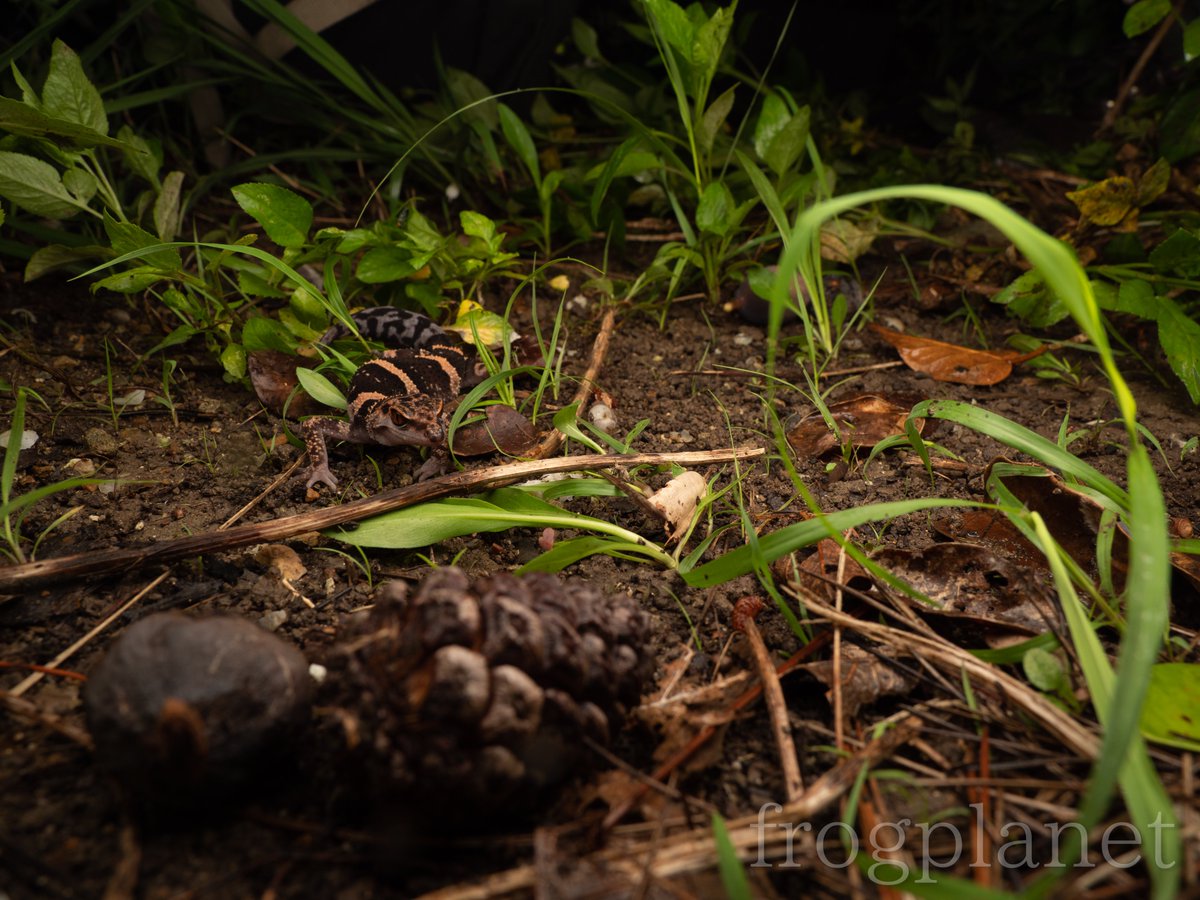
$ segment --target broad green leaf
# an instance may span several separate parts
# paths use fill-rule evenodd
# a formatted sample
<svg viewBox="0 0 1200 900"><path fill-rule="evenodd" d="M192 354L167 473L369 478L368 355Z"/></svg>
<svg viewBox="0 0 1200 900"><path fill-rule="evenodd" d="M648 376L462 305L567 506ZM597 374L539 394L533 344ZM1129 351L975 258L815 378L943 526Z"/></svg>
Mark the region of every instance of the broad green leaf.
<svg viewBox="0 0 1200 900"><path fill-rule="evenodd" d="M729 190L723 181L713 181L705 188L696 211L696 224L703 231L723 236L728 233L733 224L732 219L734 202Z"/></svg>
<svg viewBox="0 0 1200 900"><path fill-rule="evenodd" d="M137 134L127 125L122 125L116 136L124 144L122 148L126 162L130 169L157 188L159 187L158 172L162 164L161 155L161 146L157 147Z"/></svg>
<svg viewBox="0 0 1200 900"><path fill-rule="evenodd" d="M1200 325L1190 317L1170 298L1160 297L1158 301L1158 333L1160 343L1174 372L1184 385L1193 403L1200 404Z"/></svg>
<svg viewBox="0 0 1200 900"><path fill-rule="evenodd" d="M1114 305L1108 308L1115 312L1121 312L1136 315L1142 318L1153 320L1157 318L1158 310L1155 294L1151 284L1141 279L1131 279L1122 282L1116 294L1116 301ZM1102 295L1097 293L1098 303Z"/></svg>
<svg viewBox="0 0 1200 900"><path fill-rule="evenodd" d="M1193 663L1160 663L1151 668L1150 681L1141 715L1141 730L1144 737L1155 742L1195 752L1200 752L1200 718L1196 715L1200 707L1200 665Z"/></svg>
<svg viewBox="0 0 1200 900"><path fill-rule="evenodd" d="M1178 163L1200 151L1200 87L1180 94L1168 106L1162 117L1159 127L1159 147L1164 157L1172 163Z"/></svg>
<svg viewBox="0 0 1200 900"><path fill-rule="evenodd" d="M597 33L593 27L580 18L574 17L571 23L571 29L572 39L576 47L586 59L599 60L604 59L598 47L598 38Z"/></svg>
<svg viewBox="0 0 1200 900"><path fill-rule="evenodd" d="M1164 193L1169 185L1171 169L1170 164L1165 158L1160 157L1153 165L1142 174L1138 180L1136 202L1139 207L1144 206L1154 201Z"/></svg>
<svg viewBox="0 0 1200 900"><path fill-rule="evenodd" d="M764 158L770 168L779 176L790 170L804 151L810 130L810 108L806 105L798 110L771 139Z"/></svg>
<svg viewBox="0 0 1200 900"><path fill-rule="evenodd" d="M780 95L773 93L764 96L761 108L754 128L753 143L756 154L765 161L768 150L773 139L787 124L792 117L788 105Z"/></svg>
<svg viewBox="0 0 1200 900"><path fill-rule="evenodd" d="M1187 229L1179 228L1150 252L1149 261L1158 272L1175 273L1190 278L1200 277L1200 238Z"/></svg>
<svg viewBox="0 0 1200 900"><path fill-rule="evenodd" d="M703 153L708 154L711 150L716 136L722 128L733 106L736 84L724 92L711 104L705 112L697 128L697 141Z"/></svg>
<svg viewBox="0 0 1200 900"><path fill-rule="evenodd" d="M1137 207L1137 187L1131 178L1124 176L1115 176L1067 193L1066 196L1076 205L1083 221L1103 227L1115 226L1126 220Z"/></svg>
<svg viewBox="0 0 1200 900"><path fill-rule="evenodd" d="M345 409L347 405L346 397L331 381L322 374L314 370L302 367L297 367L296 374L300 385L311 397L324 405L340 409Z"/></svg>
<svg viewBox="0 0 1200 900"><path fill-rule="evenodd" d="M1069 316L1069 310L1049 289L1040 273L1034 269L1021 275L991 298L992 302L1006 307L1007 313L1035 327L1043 328L1056 323Z"/></svg>
<svg viewBox="0 0 1200 900"><path fill-rule="evenodd" d="M1040 647L1032 647L1027 650L1022 658L1022 666L1028 680L1039 690L1052 693L1058 691L1064 682L1064 670L1062 664L1054 654Z"/></svg>
<svg viewBox="0 0 1200 900"><path fill-rule="evenodd" d="M499 126L497 103L492 97L492 93L484 83L474 76L457 68L447 67L445 77L445 85L453 102L462 110L462 114L468 122L477 122L490 132Z"/></svg>
<svg viewBox="0 0 1200 900"><path fill-rule="evenodd" d="M360 281L369 284L385 283L405 278L413 273L419 268L409 251L394 245L371 247L360 259L355 274Z"/></svg>
<svg viewBox="0 0 1200 900"><path fill-rule="evenodd" d="M159 238L163 241L173 241L176 237L179 229L181 217L181 195L184 175L181 171L173 170L162 180L161 188L153 208L153 218Z"/></svg>
<svg viewBox="0 0 1200 900"><path fill-rule="evenodd" d="M62 172L62 181L65 188L82 204L87 204L95 194L98 188L98 181L92 173L83 168L72 168Z"/></svg>
<svg viewBox="0 0 1200 900"><path fill-rule="evenodd" d="M1132 38L1145 32L1152 28L1164 19L1171 11L1171 0L1137 0L1126 12L1123 22L1123 29L1126 37Z"/></svg>
<svg viewBox="0 0 1200 900"><path fill-rule="evenodd" d="M720 63L722 52L733 24L737 2L734 0L729 6L717 8L708 20L695 29L690 55L690 60L695 71L701 74L702 84L696 86L699 93L706 93L708 84L715 74ZM704 98L697 96L697 102L702 102Z"/></svg>
<svg viewBox="0 0 1200 900"><path fill-rule="evenodd" d="M1185 26L1183 36L1183 48L1186 62L1200 56L1200 18L1194 19Z"/></svg>
<svg viewBox="0 0 1200 900"><path fill-rule="evenodd" d="M220 356L220 361L227 375L235 379L240 380L246 376L247 369L246 352L239 344L230 344L225 347Z"/></svg>
<svg viewBox="0 0 1200 900"><path fill-rule="evenodd" d="M469 236L476 237L490 243L496 235L496 226L494 221L486 216L473 210L464 210L460 212L460 223L463 233Z"/></svg>
<svg viewBox="0 0 1200 900"><path fill-rule="evenodd" d="M106 215L105 220L105 229L114 250L118 255L143 250L149 250L140 257L148 265L174 272L182 272L183 266L179 250L162 244L156 237L133 223L117 221Z"/></svg>
<svg viewBox="0 0 1200 900"><path fill-rule="evenodd" d="M273 350L285 353L295 353L296 342L278 320L263 316L251 316L245 323L242 329L241 340L242 346L247 353L263 350Z"/></svg>
<svg viewBox="0 0 1200 900"><path fill-rule="evenodd" d="M696 28L682 8L671 0L644 0L652 20L662 37L683 61L691 62Z"/></svg>
<svg viewBox="0 0 1200 900"><path fill-rule="evenodd" d="M32 214L57 219L69 218L79 212L83 205L72 197L64 185L58 171L48 163L28 155L0 150L0 196L16 204Z"/></svg>
<svg viewBox="0 0 1200 900"><path fill-rule="evenodd" d="M249 183L232 187L232 193L239 206L259 223L274 242L285 248L297 248L303 246L312 222L313 212L311 204L301 196L288 189L277 185L260 183Z"/></svg>
<svg viewBox="0 0 1200 900"><path fill-rule="evenodd" d="M526 126L512 109L501 102L497 107L501 130L509 144L524 164L535 184L539 184L541 180L539 161L535 144Z"/></svg>
<svg viewBox="0 0 1200 900"><path fill-rule="evenodd" d="M78 262L104 258L109 252L107 248L96 246L72 247L56 244L51 244L39 248L31 255L25 267L24 280L30 282L47 273Z"/></svg>
<svg viewBox="0 0 1200 900"><path fill-rule="evenodd" d="M41 99L42 110L50 116L72 122L104 135L108 134L108 125L102 100L98 92L84 73L79 57L65 43L56 39L53 43L49 71L43 87Z"/></svg>
<svg viewBox="0 0 1200 900"><path fill-rule="evenodd" d="M288 296L286 292L272 285L260 274L246 270L240 270L237 274L238 289L243 294L249 297L261 297L282 298Z"/></svg>

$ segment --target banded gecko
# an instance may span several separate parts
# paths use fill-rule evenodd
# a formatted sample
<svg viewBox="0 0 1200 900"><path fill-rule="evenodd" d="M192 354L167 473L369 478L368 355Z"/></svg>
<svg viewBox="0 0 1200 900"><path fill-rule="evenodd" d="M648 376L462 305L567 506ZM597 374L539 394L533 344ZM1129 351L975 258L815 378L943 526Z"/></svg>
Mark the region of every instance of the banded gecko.
<svg viewBox="0 0 1200 900"><path fill-rule="evenodd" d="M337 480L329 469L327 443L329 439L384 446L425 446L434 452L416 473L419 481L445 469L447 454L447 430L461 389L474 378L476 349L421 314L388 307L376 307L357 313L352 316L361 335L393 347L359 367L352 377L348 393L347 420L325 416L310 417L299 426L311 460L306 486L322 483L336 490ZM325 333L321 342L328 343L350 333L338 324Z"/></svg>

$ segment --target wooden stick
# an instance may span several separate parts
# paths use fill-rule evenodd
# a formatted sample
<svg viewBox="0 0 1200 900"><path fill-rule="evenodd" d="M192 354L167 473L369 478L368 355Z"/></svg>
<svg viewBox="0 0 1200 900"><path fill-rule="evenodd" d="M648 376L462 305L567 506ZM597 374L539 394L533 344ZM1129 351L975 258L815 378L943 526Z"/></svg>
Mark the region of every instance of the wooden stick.
<svg viewBox="0 0 1200 900"><path fill-rule="evenodd" d="M769 651L753 619L765 606L758 596L750 595L738 600L734 608L732 623L734 629L743 633L749 641L761 682L771 724L777 746L784 780L785 796L789 804L797 801L803 793L804 786L779 677Z"/></svg>
<svg viewBox="0 0 1200 900"><path fill-rule="evenodd" d="M268 522L238 526L222 531L212 531L138 548L114 548L37 561L0 569L0 593L16 593L41 583L93 575L123 573L145 565L170 563L181 559L258 543L284 540L306 532L319 531L441 497L511 484L542 475L616 466L665 465L697 466L761 457L766 449L749 446L724 450L659 453L584 455L504 464L490 468L459 472L384 492L368 498Z"/></svg>

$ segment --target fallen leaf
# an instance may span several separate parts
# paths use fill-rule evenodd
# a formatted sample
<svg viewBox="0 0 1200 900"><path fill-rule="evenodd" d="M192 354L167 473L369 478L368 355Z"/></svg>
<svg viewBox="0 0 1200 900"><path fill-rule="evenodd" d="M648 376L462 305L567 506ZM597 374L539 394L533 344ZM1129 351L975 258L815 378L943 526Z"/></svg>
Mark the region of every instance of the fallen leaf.
<svg viewBox="0 0 1200 900"><path fill-rule="evenodd" d="M1057 628L1059 620L1058 607L1045 579L1037 573L977 545L961 543L939 543L917 550L883 548L871 558L936 604L930 607L880 581L876 586L896 602L905 604L924 616L935 615L943 617L943 624L955 631L955 640L977 644L982 638L992 645L998 640L1006 641L1014 632L1027 637Z"/></svg>
<svg viewBox="0 0 1200 900"><path fill-rule="evenodd" d="M909 412L920 398L892 396L871 393L854 396L827 406L843 442L853 446L873 446L884 438L905 433L904 424ZM820 413L813 412L788 429L786 437L790 446L801 456L818 457L839 446L838 438ZM925 419L916 419L916 426L923 435L927 432Z"/></svg>
<svg viewBox="0 0 1200 900"><path fill-rule="evenodd" d="M820 238L821 256L825 259L844 264L851 264L870 249L879 231L878 224L873 220L867 226L844 219L833 219L825 222L820 228Z"/></svg>
<svg viewBox="0 0 1200 900"><path fill-rule="evenodd" d="M846 717L854 717L862 706L875 702L885 697L909 693L916 685L916 677L883 661L877 656L852 643L847 642L842 645L840 668L841 699L843 712ZM801 666L828 687L826 696L832 707L835 673L833 661L819 661Z"/></svg>
<svg viewBox="0 0 1200 900"><path fill-rule="evenodd" d="M514 456L519 456L538 444L539 436L528 419L511 407L501 404L487 406L486 421L473 423L460 428L455 433L453 440L453 453L462 456L478 456L497 451Z"/></svg>
<svg viewBox="0 0 1200 900"><path fill-rule="evenodd" d="M673 479L665 486L648 498L648 503L663 516L668 544L679 540L687 530L695 514L698 503L707 494L707 484L702 475L692 471L687 471Z"/></svg>
<svg viewBox="0 0 1200 900"><path fill-rule="evenodd" d="M999 383L1010 375L1014 364L1024 361L1049 349L1049 344L1031 354L1010 350L979 350L906 334L872 323L871 329L896 348L901 358L911 369L928 375L938 381L985 386Z"/></svg>
<svg viewBox="0 0 1200 900"><path fill-rule="evenodd" d="M282 544L263 544L255 548L253 556L256 562L267 567L272 573L277 575L284 583L291 587L288 583L303 576L307 570L301 561L297 553L289 546Z"/></svg>
<svg viewBox="0 0 1200 900"><path fill-rule="evenodd" d="M1081 221L1103 227L1117 227L1119 231L1136 229L1138 190L1132 179L1125 176L1115 176L1065 194L1079 210Z"/></svg>
<svg viewBox="0 0 1200 900"><path fill-rule="evenodd" d="M282 415L286 403L288 415L297 417L320 413L326 408L298 387L296 367L315 368L316 361L275 350L265 349L252 351L247 354L247 366L251 383L260 401L267 410L277 415Z"/></svg>

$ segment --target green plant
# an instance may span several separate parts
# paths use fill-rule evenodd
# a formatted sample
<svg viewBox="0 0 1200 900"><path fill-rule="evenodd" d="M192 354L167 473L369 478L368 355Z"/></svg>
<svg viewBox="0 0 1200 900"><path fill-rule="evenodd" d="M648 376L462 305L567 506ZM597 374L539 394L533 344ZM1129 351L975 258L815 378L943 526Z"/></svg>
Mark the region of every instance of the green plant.
<svg viewBox="0 0 1200 900"><path fill-rule="evenodd" d="M22 563L34 558L43 539L85 507L81 506L72 507L48 524L33 541L27 555L23 546L28 541L21 533L24 520L35 503L54 494L84 486L103 483L106 479L88 478L71 478L40 487L19 496L14 496L13 492L19 455L22 447L27 399L32 392L23 387L18 389L0 471L0 533L6 546L0 549L12 562Z"/></svg>

